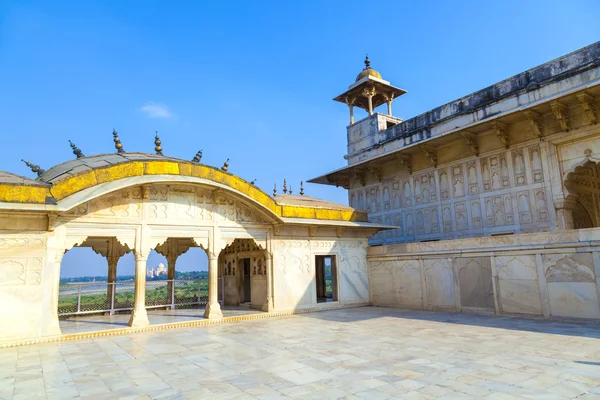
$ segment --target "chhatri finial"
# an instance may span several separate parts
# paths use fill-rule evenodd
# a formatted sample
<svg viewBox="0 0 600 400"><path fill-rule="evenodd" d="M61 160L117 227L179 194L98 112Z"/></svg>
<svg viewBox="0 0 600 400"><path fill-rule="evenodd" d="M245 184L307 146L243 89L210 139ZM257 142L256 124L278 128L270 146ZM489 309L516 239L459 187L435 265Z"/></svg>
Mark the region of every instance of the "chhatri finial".
<svg viewBox="0 0 600 400"><path fill-rule="evenodd" d="M78 158L86 157L85 156L82 152L74 143L69 140L70 146L72 149L74 155Z"/></svg>
<svg viewBox="0 0 600 400"><path fill-rule="evenodd" d="M273 192L273 197L276 197L277 195L277 186L275 182Z"/></svg>
<svg viewBox="0 0 600 400"><path fill-rule="evenodd" d="M115 148L116 148L118 153L125 153L125 152L122 145L117 131L113 129L113 140L115 144Z"/></svg>
<svg viewBox="0 0 600 400"><path fill-rule="evenodd" d="M194 157L193 156L192 162L196 163L200 163L203 153L201 149L200 151L198 151Z"/></svg>
<svg viewBox="0 0 600 400"><path fill-rule="evenodd" d="M370 60L368 56L367 54L364 62L365 66L365 69L369 69L371 68L370 65Z"/></svg>
<svg viewBox="0 0 600 400"><path fill-rule="evenodd" d="M283 189L283 193L286 194L287 194L287 183L285 178L284 177Z"/></svg>
<svg viewBox="0 0 600 400"><path fill-rule="evenodd" d="M250 182L251 185L255 185L256 179L255 179Z"/></svg>
<svg viewBox="0 0 600 400"><path fill-rule="evenodd" d="M31 170L32 172L36 173L39 178L45 171L45 170L40 168L39 166L29 162L22 159L21 161L25 163Z"/></svg>
<svg viewBox="0 0 600 400"><path fill-rule="evenodd" d="M155 151L157 155L163 155L162 150L161 141L158 135L158 133L156 130L155 141L154 140L155 147Z"/></svg>
<svg viewBox="0 0 600 400"><path fill-rule="evenodd" d="M290 184L289 194L292 195L293 194L292 190L292 186Z"/></svg>
<svg viewBox="0 0 600 400"><path fill-rule="evenodd" d="M300 195L303 196L304 194L303 181L301 181L300 188Z"/></svg>
<svg viewBox="0 0 600 400"><path fill-rule="evenodd" d="M229 163L229 157L221 168L222 170L226 172L228 171Z"/></svg>

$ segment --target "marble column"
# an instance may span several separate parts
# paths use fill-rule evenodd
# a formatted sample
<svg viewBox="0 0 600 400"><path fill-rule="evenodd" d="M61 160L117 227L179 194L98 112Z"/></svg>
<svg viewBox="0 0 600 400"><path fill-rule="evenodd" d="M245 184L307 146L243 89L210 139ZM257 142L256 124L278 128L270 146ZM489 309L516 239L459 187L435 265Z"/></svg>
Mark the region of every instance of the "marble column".
<svg viewBox="0 0 600 400"><path fill-rule="evenodd" d="M554 201L555 211L556 209L557 228L560 230L567 230L574 229L573 212L576 202L575 198L572 196L567 196L567 199L557 200Z"/></svg>
<svg viewBox="0 0 600 400"><path fill-rule="evenodd" d="M135 269L135 278L134 301L134 308L129 321L129 326L134 327L142 327L150 325L147 314L145 304L146 278L146 272L147 254L139 254L138 252L134 252L136 264Z"/></svg>
<svg viewBox="0 0 600 400"><path fill-rule="evenodd" d="M347 105L349 106L350 118L350 124L354 124L354 120L353 105Z"/></svg>
<svg viewBox="0 0 600 400"><path fill-rule="evenodd" d="M391 116L392 116L392 102L390 99L388 102L387 100L387 105L388 115Z"/></svg>
<svg viewBox="0 0 600 400"><path fill-rule="evenodd" d="M167 258L168 268L168 291L169 301L171 304L170 309L173 310L175 309L174 294L175 286L174 282L175 276L175 267L178 256L178 254L170 253Z"/></svg>
<svg viewBox="0 0 600 400"><path fill-rule="evenodd" d="M204 318L211 319L215 319L222 318L223 316L220 305L218 301L218 257L212 253L208 255L209 260L208 267L208 301L205 309Z"/></svg>
<svg viewBox="0 0 600 400"><path fill-rule="evenodd" d="M114 315L114 309L113 311L114 303L115 287L117 272L117 265L120 257L114 256L107 256L108 268L108 276L107 295L107 299L110 309L110 315Z"/></svg>
<svg viewBox="0 0 600 400"><path fill-rule="evenodd" d="M275 311L274 310L273 296L272 287L273 278L272 273L272 255L267 253L265 265L266 270L266 274L267 296L266 301L262 307L262 311L269 312Z"/></svg>

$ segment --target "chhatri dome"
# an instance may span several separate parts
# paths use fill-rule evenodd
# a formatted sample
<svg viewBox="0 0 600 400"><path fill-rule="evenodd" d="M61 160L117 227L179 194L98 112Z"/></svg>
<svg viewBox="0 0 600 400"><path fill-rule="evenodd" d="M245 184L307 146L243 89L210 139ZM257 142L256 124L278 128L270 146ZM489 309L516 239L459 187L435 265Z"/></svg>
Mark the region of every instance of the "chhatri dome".
<svg viewBox="0 0 600 400"><path fill-rule="evenodd" d="M367 76L371 76L379 79L383 79L380 73L370 67L370 61L367 54L364 63L365 63L365 67L357 77L356 82Z"/></svg>
<svg viewBox="0 0 600 400"><path fill-rule="evenodd" d="M371 67L371 62L368 56L364 60L365 67L357 76L355 82L351 84L345 92L334 98L334 101L342 102L349 107L350 115L350 124L354 124L354 107L360 108L366 111L369 115L373 114L375 108L383 104L387 104L387 114L392 116L392 101L407 92L397 87L393 86L387 81L383 79L381 74Z"/></svg>

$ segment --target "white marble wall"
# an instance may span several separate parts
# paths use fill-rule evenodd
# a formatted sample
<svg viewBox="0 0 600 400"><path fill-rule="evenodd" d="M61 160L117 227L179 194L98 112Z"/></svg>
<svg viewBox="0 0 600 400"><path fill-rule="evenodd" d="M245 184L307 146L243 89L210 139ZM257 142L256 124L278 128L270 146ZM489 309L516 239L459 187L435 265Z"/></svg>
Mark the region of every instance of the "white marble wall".
<svg viewBox="0 0 600 400"><path fill-rule="evenodd" d="M315 255L332 255L336 258L338 279L338 302L347 304L356 303L369 304L369 283L367 270L366 251L367 239L344 239L320 238L308 239L277 237L273 240L274 268L274 293L275 309L279 311L314 307L317 303L315 265Z"/></svg>
<svg viewBox="0 0 600 400"><path fill-rule="evenodd" d="M47 259L47 238L41 234L32 234L28 235L3 233L0 236L0 303L2 307L0 314L0 339L12 339L26 337L35 337L41 335L40 324L42 317L42 305L44 292L43 281L43 266Z"/></svg>
<svg viewBox="0 0 600 400"><path fill-rule="evenodd" d="M369 249L369 267L372 301L374 305L440 310L493 312L500 314L522 314L548 317L600 319L600 282L597 278L600 268L600 228L584 230L453 240L442 242L384 246Z"/></svg>

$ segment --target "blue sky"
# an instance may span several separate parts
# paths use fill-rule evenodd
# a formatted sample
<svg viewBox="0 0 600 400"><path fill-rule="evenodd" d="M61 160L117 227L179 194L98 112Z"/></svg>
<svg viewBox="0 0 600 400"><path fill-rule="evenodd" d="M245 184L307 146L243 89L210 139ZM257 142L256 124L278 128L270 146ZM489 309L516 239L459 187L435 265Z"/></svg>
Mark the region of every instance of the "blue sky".
<svg viewBox="0 0 600 400"><path fill-rule="evenodd" d="M366 52L383 78L409 92L394 103L394 115L406 119L599 40L600 1L500 1L496 2L390 1L247 1L223 2L91 1L0 1L0 129L3 147L0 170L33 176L19 160L24 157L46 168L73 157L67 141L71 139L87 154L114 152L111 131L117 129L126 150L153 152L154 132L158 129L166 155L191 159L197 150L204 149L203 162L220 167L230 157L230 171L271 192L275 181L280 186L285 177L297 191L300 182L345 165L347 107L330 99L344 91L360 71ZM89 273L105 274L105 260L89 255L65 257L64 274L79 274L82 258ZM348 200L344 189L306 184L306 194L344 203ZM180 262L181 269L196 269L193 262ZM125 264L118 273L128 272Z"/></svg>

